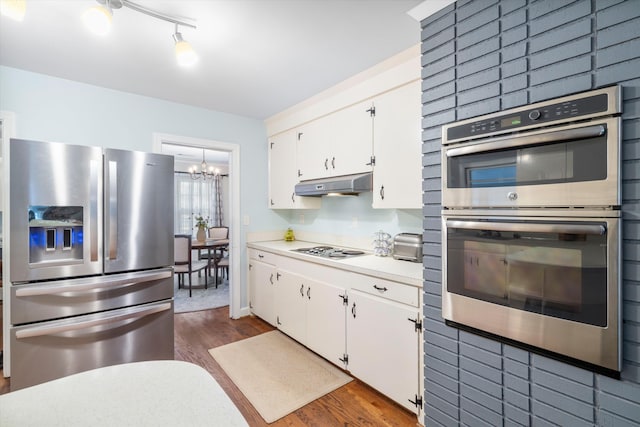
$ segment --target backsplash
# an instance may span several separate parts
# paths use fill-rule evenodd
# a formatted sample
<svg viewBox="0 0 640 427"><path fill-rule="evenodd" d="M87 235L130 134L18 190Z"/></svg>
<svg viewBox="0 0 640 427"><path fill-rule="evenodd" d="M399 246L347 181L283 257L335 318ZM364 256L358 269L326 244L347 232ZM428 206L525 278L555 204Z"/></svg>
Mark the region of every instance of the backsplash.
<svg viewBox="0 0 640 427"><path fill-rule="evenodd" d="M328 197L322 197L322 204L321 209L276 211L287 218L291 227L296 231L321 233L373 240L373 233L381 229L390 234L394 235L403 232L422 233L422 214L420 210L376 209L372 209L372 192L367 192L358 196Z"/></svg>
<svg viewBox="0 0 640 427"><path fill-rule="evenodd" d="M423 153L425 201L422 221L424 230L425 426L486 425L600 425L623 426L637 425L640 408L640 217L640 49L640 8L637 1L605 0L556 1L552 0L460 0L422 21ZM441 126L446 123L546 99L616 83L623 85L622 177L623 255L622 279L624 332L622 380L616 380L505 344L446 326L441 316L441 219L440 167Z"/></svg>

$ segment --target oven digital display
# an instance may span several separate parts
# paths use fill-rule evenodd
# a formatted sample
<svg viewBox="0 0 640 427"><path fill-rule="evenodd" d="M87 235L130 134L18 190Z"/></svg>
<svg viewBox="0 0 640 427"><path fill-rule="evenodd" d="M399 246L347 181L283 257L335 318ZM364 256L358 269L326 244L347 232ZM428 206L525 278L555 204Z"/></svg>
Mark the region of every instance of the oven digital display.
<svg viewBox="0 0 640 427"><path fill-rule="evenodd" d="M521 116L514 116L502 119L500 123L502 128L519 125L523 122L522 121Z"/></svg>

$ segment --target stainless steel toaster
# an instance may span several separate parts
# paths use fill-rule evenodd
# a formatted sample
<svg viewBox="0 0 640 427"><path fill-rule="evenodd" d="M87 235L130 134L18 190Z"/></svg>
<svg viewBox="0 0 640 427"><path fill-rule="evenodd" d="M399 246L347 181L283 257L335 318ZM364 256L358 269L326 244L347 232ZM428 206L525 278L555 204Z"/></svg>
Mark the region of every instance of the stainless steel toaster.
<svg viewBox="0 0 640 427"><path fill-rule="evenodd" d="M416 262L422 262L422 235L410 233L401 233L394 236L393 256L395 259Z"/></svg>

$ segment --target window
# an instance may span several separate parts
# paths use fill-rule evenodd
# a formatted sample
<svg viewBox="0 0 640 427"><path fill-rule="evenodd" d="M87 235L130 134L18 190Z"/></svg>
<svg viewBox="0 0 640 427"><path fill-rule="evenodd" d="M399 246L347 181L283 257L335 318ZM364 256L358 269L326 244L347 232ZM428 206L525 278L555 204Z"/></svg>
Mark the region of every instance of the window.
<svg viewBox="0 0 640 427"><path fill-rule="evenodd" d="M220 190L220 177L218 176L211 180L204 181L191 179L190 175L186 173L176 172L175 176L174 230L176 234L195 234L195 216L201 216L208 220L208 226L223 225L221 188Z"/></svg>

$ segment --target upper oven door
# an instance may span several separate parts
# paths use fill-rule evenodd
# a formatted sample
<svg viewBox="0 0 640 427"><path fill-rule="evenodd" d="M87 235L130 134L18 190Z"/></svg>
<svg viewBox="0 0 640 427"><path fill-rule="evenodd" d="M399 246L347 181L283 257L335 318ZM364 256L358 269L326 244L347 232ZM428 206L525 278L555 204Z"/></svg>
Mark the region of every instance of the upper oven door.
<svg viewBox="0 0 640 427"><path fill-rule="evenodd" d="M592 121L480 140L466 143L447 145L442 147L442 205L447 208L468 207L518 207L610 207L620 205L619 172L620 128L620 118L607 118Z"/></svg>

